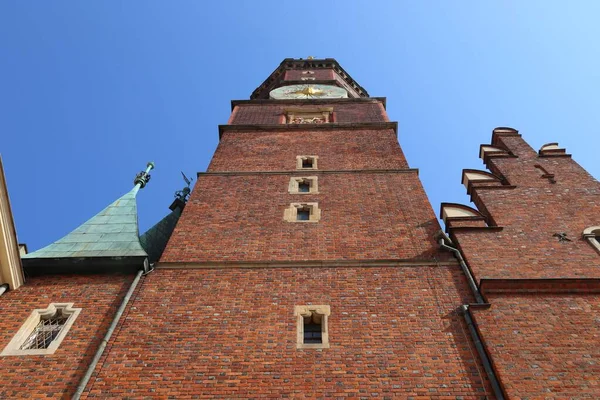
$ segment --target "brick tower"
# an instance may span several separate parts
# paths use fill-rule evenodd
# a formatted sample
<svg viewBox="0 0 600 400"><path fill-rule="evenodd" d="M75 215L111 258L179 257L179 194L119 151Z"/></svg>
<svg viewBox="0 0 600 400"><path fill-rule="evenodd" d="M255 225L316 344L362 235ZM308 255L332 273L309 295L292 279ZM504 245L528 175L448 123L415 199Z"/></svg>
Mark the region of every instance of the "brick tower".
<svg viewBox="0 0 600 400"><path fill-rule="evenodd" d="M332 59L286 59L253 93L250 100L233 101L229 123L219 127L220 142L207 172L200 173L192 195L159 263L142 282L130 304L130 310L112 339L84 394L90 398L110 396L195 398L303 397L307 398L441 396L470 399L493 395L466 323L458 312L460 305L475 302L464 273L451 253L441 249L435 237L440 228L418 178L418 170L409 167L397 140L396 123L388 121L384 98L373 98Z"/></svg>
<svg viewBox="0 0 600 400"><path fill-rule="evenodd" d="M11 317L0 320L0 398L372 398L504 399L513 378L518 386L523 379L511 366L520 364L504 354L501 346L544 347L543 335L516 314L544 311L549 324L585 322L571 327L584 344L591 341L593 295L598 272L592 265L598 227L592 223L591 195L597 184L552 144L537 156L511 131L498 131L482 152L494 172L466 171L464 179L481 212L460 205L444 204L443 215L452 240L443 234L418 178L418 170L409 167L397 140L397 124L388 120L384 98L372 97L332 59L287 59L245 100L233 101L230 121L219 127L220 142L208 170L199 174L193 193L183 190L172 206L173 212L143 235L138 235L135 194L148 182L151 165L135 179L135 188L59 241L24 257L25 285L1 295L0 312ZM545 248L529 244L544 237L538 225L514 212L518 203L509 196L521 190L552 230ZM573 200L570 207L591 207L576 223L552 213L550 205L560 195ZM545 293L537 303L526 298L533 281L537 291L586 290L585 299ZM588 356L581 344L576 356L563 358L586 372ZM535 191L520 185L538 172ZM565 355L569 352L566 334L556 334ZM550 252L554 263L537 263L530 257L543 257ZM526 259L531 263L525 270L514 263ZM502 225L514 222L516 228L502 230ZM575 235L584 228L587 242ZM569 383L584 385L583 381L570 377ZM572 214L566 202L560 212ZM502 208L513 217L502 220ZM503 294L520 286L518 294ZM524 335L511 337L513 328Z"/></svg>
<svg viewBox="0 0 600 400"><path fill-rule="evenodd" d="M536 152L522 138L516 130L509 128L498 128L493 131L491 145L481 145L480 155L489 171L464 170L462 180L477 209L455 204L442 204L442 214L452 241L459 247L481 291L483 304L472 305L466 314L474 319L497 378L509 398L585 398L600 399L600 196L600 183L579 166L557 143L549 143Z"/></svg>

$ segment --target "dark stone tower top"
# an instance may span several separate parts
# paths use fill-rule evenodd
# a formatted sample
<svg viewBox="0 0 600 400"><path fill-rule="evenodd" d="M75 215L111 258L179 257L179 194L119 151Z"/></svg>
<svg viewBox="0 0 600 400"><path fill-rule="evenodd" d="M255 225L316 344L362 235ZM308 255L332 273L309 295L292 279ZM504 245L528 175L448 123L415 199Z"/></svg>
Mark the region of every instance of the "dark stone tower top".
<svg viewBox="0 0 600 400"><path fill-rule="evenodd" d="M369 97L367 91L358 84L339 64L334 58L316 59L298 59L286 58L281 63L257 89L255 89L251 96L251 100L260 99L269 99L270 91L276 88L284 86L302 84L317 84L338 86L345 89L348 93L349 98Z"/></svg>

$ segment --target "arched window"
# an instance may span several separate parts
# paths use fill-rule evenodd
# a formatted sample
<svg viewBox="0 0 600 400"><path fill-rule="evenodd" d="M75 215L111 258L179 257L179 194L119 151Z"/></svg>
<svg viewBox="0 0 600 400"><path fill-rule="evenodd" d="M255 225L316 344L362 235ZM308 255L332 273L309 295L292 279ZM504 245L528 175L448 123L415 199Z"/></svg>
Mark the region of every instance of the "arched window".
<svg viewBox="0 0 600 400"><path fill-rule="evenodd" d="M583 236L600 254L600 226L593 226L586 228L583 232Z"/></svg>

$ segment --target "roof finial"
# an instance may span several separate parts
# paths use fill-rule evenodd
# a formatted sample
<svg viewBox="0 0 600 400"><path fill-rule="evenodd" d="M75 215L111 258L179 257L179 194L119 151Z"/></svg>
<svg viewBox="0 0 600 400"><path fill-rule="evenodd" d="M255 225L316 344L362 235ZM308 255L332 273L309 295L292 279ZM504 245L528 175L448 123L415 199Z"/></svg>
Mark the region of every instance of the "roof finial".
<svg viewBox="0 0 600 400"><path fill-rule="evenodd" d="M312 56L308 56L307 59L310 60L314 59L316 57Z"/></svg>
<svg viewBox="0 0 600 400"><path fill-rule="evenodd" d="M153 162L149 162L148 161L146 170L144 171L139 172L136 176L134 180L134 185L139 188L144 188L152 176L148 173L154 168L155 164Z"/></svg>

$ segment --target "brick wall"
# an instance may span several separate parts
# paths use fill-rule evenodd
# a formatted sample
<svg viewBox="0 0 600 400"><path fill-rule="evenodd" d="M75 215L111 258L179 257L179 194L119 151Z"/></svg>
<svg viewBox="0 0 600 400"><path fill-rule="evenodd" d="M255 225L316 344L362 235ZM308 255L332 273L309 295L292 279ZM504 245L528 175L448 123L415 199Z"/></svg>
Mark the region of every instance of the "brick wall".
<svg viewBox="0 0 600 400"><path fill-rule="evenodd" d="M569 157L540 157L519 135L497 136L494 143L511 151L518 157L490 158L488 164L492 172L507 179L507 183L517 187L502 189L473 188L473 198L480 211L484 210L495 224L503 228L499 231L474 230L458 230L451 232L457 240L477 278L565 278L600 277L600 258L597 253L582 236L583 229L600 224L600 183ZM571 241L560 242L553 234L565 232ZM544 172L535 165L554 175L555 183L542 176Z"/></svg>
<svg viewBox="0 0 600 400"><path fill-rule="evenodd" d="M289 397L312 398L390 398L395 397L481 399L486 393L483 375L461 317L455 311L459 304L472 301L462 274L457 267L313 268L200 269L194 270L158 269L144 279L142 287L117 335L109 346L111 351L99 370L99 377L90 382L88 398L122 397L203 398L280 398ZM293 314L294 305L330 304L329 331L331 348L296 350L296 320Z"/></svg>
<svg viewBox="0 0 600 400"><path fill-rule="evenodd" d="M297 109L314 109L330 107L333 108L333 122L339 123L362 122L383 122L388 121L387 117L381 103L375 101L371 103L344 103L309 105L273 104L253 105L249 104L241 105L237 105L234 110L230 124L280 124L284 122L285 110L290 108Z"/></svg>
<svg viewBox="0 0 600 400"><path fill-rule="evenodd" d="M333 80L337 75L333 69L320 68L318 69L310 69L305 71L311 71L315 73L311 74L303 74L304 70L286 70L284 76L284 81L297 81L304 77L311 77L317 80Z"/></svg>
<svg viewBox="0 0 600 400"><path fill-rule="evenodd" d="M600 337L600 296L596 294L495 294L487 297L493 307L487 310L473 310L474 316L508 395L512 399L538 398L583 399L597 399L600 395L600 349L598 345Z"/></svg>
<svg viewBox="0 0 600 400"><path fill-rule="evenodd" d="M318 170L386 169L403 169L409 167L399 145L393 129L347 129L323 130L306 128L306 130L282 131L245 131L225 132L222 137L208 169L209 172L237 171L296 171L296 155L319 155Z"/></svg>
<svg viewBox="0 0 600 400"><path fill-rule="evenodd" d="M125 275L87 275L81 276L63 275L31 278L27 279L26 284L17 290L5 293L0 301L0 349L4 348L20 328L34 309L45 308L51 303L63 302L72 302L76 308L82 308L80 314L55 353L51 355L23 356L0 356L0 369L1 373L0 398L4 399L25 398L70 398L87 368L115 313L134 277Z"/></svg>
<svg viewBox="0 0 600 400"><path fill-rule="evenodd" d="M449 257L449 252L440 253L433 237L440 228L431 208L415 171L399 173L344 173L328 174L311 171L304 174L257 174L240 176L202 175L162 257L161 262L315 260L364 259L428 259ZM322 219L317 223L297 223L284 221L284 210L293 202L318 202ZM290 176L318 176L319 194L288 194Z"/></svg>
<svg viewBox="0 0 600 400"><path fill-rule="evenodd" d="M543 398L595 399L600 397L600 376L598 341L600 337L600 298L596 292L600 273L600 256L582 236L583 229L600 223L600 184L567 155L540 156L515 132L494 132L492 145L505 150L505 155L484 157L489 170L504 181L487 188L486 182L471 185L472 200L495 228L475 227L465 220L462 225L451 223L449 231L483 288L490 288L487 299L492 306L488 309L471 308L481 336L494 365L498 377L510 399ZM570 241L560 242L555 233L565 233Z"/></svg>

